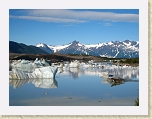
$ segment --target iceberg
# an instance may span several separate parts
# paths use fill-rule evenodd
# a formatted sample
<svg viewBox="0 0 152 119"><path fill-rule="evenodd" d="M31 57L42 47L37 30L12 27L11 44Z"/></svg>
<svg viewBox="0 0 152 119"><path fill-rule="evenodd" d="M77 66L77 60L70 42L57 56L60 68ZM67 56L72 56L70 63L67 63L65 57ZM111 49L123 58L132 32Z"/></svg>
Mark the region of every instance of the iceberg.
<svg viewBox="0 0 152 119"><path fill-rule="evenodd" d="M35 69L32 73L24 72L23 70L15 68L12 69L12 71L9 71L9 78L16 79L28 79L43 78L55 78L56 72L57 74L58 67L52 66L46 66L48 67L35 68Z"/></svg>
<svg viewBox="0 0 152 119"><path fill-rule="evenodd" d="M22 70L22 71L29 72L33 72L35 68L46 67L46 66L50 66L50 62L48 62L48 61L44 59L40 60L39 61L37 57L36 60L34 62L22 59L23 60L17 60L16 62L16 60L11 63L10 67L14 68L18 68Z"/></svg>
<svg viewBox="0 0 152 119"><path fill-rule="evenodd" d="M37 57L36 59L33 63L37 65L38 67L45 66L50 66L49 62L48 61L44 59L40 60L39 61Z"/></svg>
<svg viewBox="0 0 152 119"><path fill-rule="evenodd" d="M12 69L12 71L9 71L9 78L16 79L28 79L28 74L19 69L14 69L16 68Z"/></svg>
<svg viewBox="0 0 152 119"><path fill-rule="evenodd" d="M70 68L78 68L79 67L79 63L76 59L75 61L71 62L69 65Z"/></svg>
<svg viewBox="0 0 152 119"><path fill-rule="evenodd" d="M44 59L41 61L41 62L43 66L50 66L50 62Z"/></svg>
<svg viewBox="0 0 152 119"><path fill-rule="evenodd" d="M31 74L34 75L37 77L35 78L55 78L55 75L57 72L58 67L54 66L46 66L48 67L36 68L35 71Z"/></svg>

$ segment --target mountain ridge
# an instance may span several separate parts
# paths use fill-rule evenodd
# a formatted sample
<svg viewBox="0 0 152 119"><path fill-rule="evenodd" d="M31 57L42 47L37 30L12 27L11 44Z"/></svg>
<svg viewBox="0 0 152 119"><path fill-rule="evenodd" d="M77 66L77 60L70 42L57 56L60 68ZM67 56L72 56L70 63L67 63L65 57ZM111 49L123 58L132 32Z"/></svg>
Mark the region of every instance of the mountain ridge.
<svg viewBox="0 0 152 119"><path fill-rule="evenodd" d="M78 41L75 40L75 41L68 43L70 44L64 45L53 46L51 45L47 45L43 43L35 45L38 47L42 49L47 52L47 49L50 48L51 53L53 50L53 53L58 52L62 54L83 54L97 56L105 57L118 58L134 58L139 57L139 42L137 41L132 41L128 40L122 41L111 41L107 43L101 43L101 42L97 44L90 44L88 45L82 44Z"/></svg>
<svg viewBox="0 0 152 119"><path fill-rule="evenodd" d="M22 43L18 43L13 41L9 41L9 53L17 53L32 54L48 54L48 53L41 49L35 46L31 45L28 46L28 45Z"/></svg>

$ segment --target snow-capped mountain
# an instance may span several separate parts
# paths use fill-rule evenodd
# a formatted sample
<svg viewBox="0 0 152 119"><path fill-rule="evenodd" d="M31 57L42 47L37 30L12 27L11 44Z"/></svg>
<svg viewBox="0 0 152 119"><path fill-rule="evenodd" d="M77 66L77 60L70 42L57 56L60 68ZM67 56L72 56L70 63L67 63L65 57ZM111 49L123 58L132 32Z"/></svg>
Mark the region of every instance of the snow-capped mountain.
<svg viewBox="0 0 152 119"><path fill-rule="evenodd" d="M74 41L66 45L58 46L54 46L43 44L42 43L37 45L36 46L40 48L49 53L58 52L64 54L83 54L97 56L105 57L122 58L134 58L139 57L139 43L138 41L134 41L126 40L124 41L117 41L113 42L113 41L107 43L89 44L90 45L81 44L80 42L76 41Z"/></svg>
<svg viewBox="0 0 152 119"><path fill-rule="evenodd" d="M45 51L46 52L50 54L54 53L54 50L53 50L46 45L47 44L41 43L39 44L37 44L36 47L38 47Z"/></svg>

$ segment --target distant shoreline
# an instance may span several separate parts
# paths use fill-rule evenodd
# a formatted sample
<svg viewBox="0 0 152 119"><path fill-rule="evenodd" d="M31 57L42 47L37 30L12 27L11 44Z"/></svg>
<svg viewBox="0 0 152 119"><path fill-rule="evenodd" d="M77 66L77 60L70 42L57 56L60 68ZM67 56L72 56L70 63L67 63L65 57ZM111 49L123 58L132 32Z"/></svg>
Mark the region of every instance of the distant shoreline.
<svg viewBox="0 0 152 119"><path fill-rule="evenodd" d="M139 58L112 58L101 57L85 55L80 55L64 54L55 53L53 54L23 54L13 53L9 53L9 60L17 60L21 59L30 60L35 60L36 58L40 59L42 58L50 60L53 63L57 62L70 61L77 60L84 62L88 62L90 60L94 60L95 62L99 62L112 61L113 65L117 65L122 66L126 65L127 66L139 66Z"/></svg>

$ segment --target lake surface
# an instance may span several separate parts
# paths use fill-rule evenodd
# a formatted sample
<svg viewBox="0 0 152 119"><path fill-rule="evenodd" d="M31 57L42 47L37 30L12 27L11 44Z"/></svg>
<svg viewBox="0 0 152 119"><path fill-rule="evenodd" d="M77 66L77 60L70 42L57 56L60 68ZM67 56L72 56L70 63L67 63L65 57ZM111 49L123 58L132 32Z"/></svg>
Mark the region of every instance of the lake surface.
<svg viewBox="0 0 152 119"><path fill-rule="evenodd" d="M9 105L12 106L134 106L135 104L135 100L138 98L139 94L139 68L137 67L132 68L116 66L112 67L113 66L108 66L103 68L59 68L57 73L55 79L46 79L14 80L9 79ZM102 72L106 71L110 72L108 73L110 74L117 75L126 80L122 84L118 83L109 82L104 78L102 76Z"/></svg>

